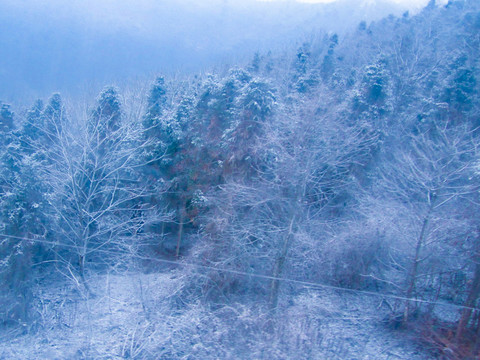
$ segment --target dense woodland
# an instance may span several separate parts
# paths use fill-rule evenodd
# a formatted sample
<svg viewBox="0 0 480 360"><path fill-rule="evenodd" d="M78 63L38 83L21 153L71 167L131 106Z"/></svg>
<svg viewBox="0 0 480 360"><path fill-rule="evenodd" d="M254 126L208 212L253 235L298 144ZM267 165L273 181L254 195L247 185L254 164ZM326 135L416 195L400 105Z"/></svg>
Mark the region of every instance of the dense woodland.
<svg viewBox="0 0 480 360"><path fill-rule="evenodd" d="M341 288L338 294L365 296L388 313L378 326L409 336L426 348L432 357L459 359L480 357L480 129L480 2L457 0L439 8L433 0L419 15L392 16L370 24L363 22L349 35L317 34L297 49L283 53L257 53L250 62L230 69L188 77L157 77L146 94L137 88L121 92L115 87L106 87L88 107L55 94L46 101L37 100L29 109L15 109L1 102L0 125L0 322L3 330L20 336L44 331L41 289L52 283L69 282L83 298L96 298L90 280L99 274L174 272L177 282L166 306L149 301L150 327L142 333L146 339L158 331L160 312L170 311L181 319L169 342L136 345L121 354L124 358L206 359L223 358L315 358L314 321L316 308L289 316L305 317L303 341L297 341L298 331L281 325L294 302L322 301L322 286ZM184 325L186 318L204 312L209 324Z"/></svg>

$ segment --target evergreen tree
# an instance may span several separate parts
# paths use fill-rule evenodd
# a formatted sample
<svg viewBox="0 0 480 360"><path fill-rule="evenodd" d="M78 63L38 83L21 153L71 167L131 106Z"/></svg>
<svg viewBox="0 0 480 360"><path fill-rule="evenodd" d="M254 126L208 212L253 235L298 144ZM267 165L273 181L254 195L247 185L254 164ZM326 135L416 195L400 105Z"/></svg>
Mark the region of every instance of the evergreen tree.
<svg viewBox="0 0 480 360"><path fill-rule="evenodd" d="M22 134L23 136L23 146L31 152L33 152L38 149L38 145L40 140L44 135L44 131L45 121L43 112L44 108L44 104L41 100L37 100L33 105L28 111L26 115L25 120L23 124L23 130Z"/></svg>
<svg viewBox="0 0 480 360"><path fill-rule="evenodd" d="M43 112L44 124L43 128L45 140L46 142L51 144L57 142L62 135L66 120L66 112L60 94L54 93L50 98Z"/></svg>
<svg viewBox="0 0 480 360"><path fill-rule="evenodd" d="M335 48L338 44L338 35L334 33L329 39L329 43L327 53L324 57L321 65L320 72L321 76L324 81L328 80L334 72L335 68L335 57L334 52Z"/></svg>
<svg viewBox="0 0 480 360"><path fill-rule="evenodd" d="M117 90L113 87L106 87L100 94L97 99L97 105L92 112L88 122L89 133L94 136L95 145L102 154L111 143L116 141L118 135L117 131L121 125L121 115L122 117L120 99ZM61 116L61 110L55 101L49 109L52 125L54 125L57 117Z"/></svg>
<svg viewBox="0 0 480 360"><path fill-rule="evenodd" d="M13 112L11 111L10 106L11 105L5 104L4 104L0 102L0 129L4 134L8 132L13 130L14 126Z"/></svg>
<svg viewBox="0 0 480 360"><path fill-rule="evenodd" d="M4 128L0 132L3 142L0 148L0 167L2 168L0 178L0 259L0 285L4 291L0 297L0 322L10 323L20 325L30 321L32 300L31 288L33 279L36 271L32 269L33 262L43 260L47 255L47 248L35 240L45 239L50 229L49 209L45 197L47 193L47 186L45 180L42 176L44 163L42 157L32 150L31 142L27 144L21 140L33 135L29 131L29 127L23 127L17 131L12 128ZM9 110L7 117L13 125L13 115Z"/></svg>

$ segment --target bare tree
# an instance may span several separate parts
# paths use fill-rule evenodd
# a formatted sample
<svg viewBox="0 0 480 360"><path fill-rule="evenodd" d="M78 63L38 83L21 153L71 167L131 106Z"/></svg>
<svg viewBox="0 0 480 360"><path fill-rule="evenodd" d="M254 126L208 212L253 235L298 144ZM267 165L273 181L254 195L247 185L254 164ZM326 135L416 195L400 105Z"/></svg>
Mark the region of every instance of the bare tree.
<svg viewBox="0 0 480 360"><path fill-rule="evenodd" d="M89 260L108 259L109 255L118 256L124 252L131 253L138 247L143 227L147 222L154 222L163 219L163 209L149 205L145 205L144 198L150 195L148 187L140 180L141 152L146 143L142 141L142 129L135 122L122 118L121 112L110 104L102 103L104 99L100 99L100 104L92 114L84 113L82 118L63 132L55 144L57 154L45 171L51 188L50 205L54 210L57 227L59 248L58 255L60 260L66 263L69 275L75 277L71 264L71 254L76 255L78 262L78 273L83 284L88 288L85 278L86 265Z"/></svg>
<svg viewBox="0 0 480 360"><path fill-rule="evenodd" d="M375 135L360 126L348 126L330 113L321 117L316 113L318 103L311 101L306 105L281 109L273 120L265 122L260 136L252 153L255 165L255 176L248 178L232 178L211 197L213 208L211 232L229 240L223 241L229 246L214 256L217 261L223 261L225 265L247 267L248 271L260 272L273 277L269 287L269 304L272 309L277 306L280 287L279 278L284 277L287 261L301 234L310 234L312 242L316 238L313 233L322 231L311 224L327 218L340 209L338 200L356 181L354 174L357 167L362 166L368 161Z"/></svg>
<svg viewBox="0 0 480 360"><path fill-rule="evenodd" d="M475 313L473 310L477 305L480 298L480 229L476 215L478 211L480 203L479 194L479 171L477 162L471 174L472 190L468 197L461 199L469 205L464 208L463 216L471 221L468 234L462 244L462 248L464 252L463 256L466 261L465 268L470 269L471 275L468 291L464 303L464 307L457 325L456 334L456 341L461 343L470 323L475 325ZM476 329L475 351L480 350L480 342L478 335L480 332L480 322L477 320ZM478 320L479 315L477 311L477 318Z"/></svg>
<svg viewBox="0 0 480 360"><path fill-rule="evenodd" d="M394 202L397 208L403 208L404 220L399 219L398 224L402 223L412 227L408 232L402 230L406 242L412 251L406 250L410 259L407 266L404 295L410 299L415 293L421 264L435 255L427 254L425 250L436 248L438 255L452 240L452 236L459 235L462 227L456 219L455 206L449 206L461 197L468 196L474 189L468 175L474 163L478 147L478 140L475 136L475 132L466 125L455 126L451 124L432 121L424 128L419 127L414 134L406 134L405 141L400 143L396 150L390 151L383 163L378 183L379 199L383 202ZM403 319L407 321L411 312L411 303L406 301Z"/></svg>

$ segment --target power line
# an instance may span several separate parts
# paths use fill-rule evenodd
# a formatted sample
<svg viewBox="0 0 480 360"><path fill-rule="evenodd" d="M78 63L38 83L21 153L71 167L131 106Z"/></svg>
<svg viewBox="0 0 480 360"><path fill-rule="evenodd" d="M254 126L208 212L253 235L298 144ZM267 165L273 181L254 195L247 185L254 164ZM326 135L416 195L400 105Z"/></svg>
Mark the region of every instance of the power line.
<svg viewBox="0 0 480 360"><path fill-rule="evenodd" d="M170 260L158 259L133 255L134 256L141 259L154 261L162 263L173 264L178 266L193 267L217 271L220 272L253 277L269 280L281 281L298 284L310 288L321 288L362 294L405 301L409 301L428 304L448 306L463 309L480 310L480 308L471 307L443 302L437 302L415 298L410 298L388 294L383 294L376 292L364 290L353 289L320 283L277 277L266 275L245 272L236 270L220 268L206 265L197 264L174 261Z"/></svg>
<svg viewBox="0 0 480 360"><path fill-rule="evenodd" d="M480 311L480 308L454 304L443 302L433 301L415 298L409 298L397 295L389 294L383 294L373 291L353 289L331 285L321 283L305 281L259 274L230 269L221 268L213 266L155 258L142 256L132 253L128 253L132 258L136 258L142 260L147 260L171 265L196 268L244 276L252 277L267 280L279 281L301 285L314 289L326 289L361 294L397 300L408 301L419 303L434 305L438 305L460 309L464 309ZM30 241L63 247L78 249L80 247L34 238L32 239L0 234L0 236L21 240ZM119 252L99 249L95 252L119 256Z"/></svg>
<svg viewBox="0 0 480 360"><path fill-rule="evenodd" d="M50 245L58 246L62 247L78 249L79 248L78 246L65 244L60 243L52 241L45 240L37 238L29 238L21 237L10 235L0 234L0 236L13 239L27 241L45 244Z"/></svg>

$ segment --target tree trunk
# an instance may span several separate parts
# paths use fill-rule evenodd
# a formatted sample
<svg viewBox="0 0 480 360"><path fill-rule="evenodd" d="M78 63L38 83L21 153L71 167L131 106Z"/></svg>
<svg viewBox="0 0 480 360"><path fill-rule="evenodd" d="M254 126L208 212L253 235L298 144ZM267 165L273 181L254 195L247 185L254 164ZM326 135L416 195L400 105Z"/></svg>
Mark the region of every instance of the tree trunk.
<svg viewBox="0 0 480 360"><path fill-rule="evenodd" d="M81 241L82 247L79 254L79 272L81 281L85 288L88 295L90 295L91 292L86 280L85 275L85 266L88 247L89 243L90 235L94 230L93 222L89 222L83 215L81 219L83 225L84 231L83 230ZM87 208L90 209L92 204L90 203ZM91 211L88 212L91 213Z"/></svg>
<svg viewBox="0 0 480 360"><path fill-rule="evenodd" d="M184 212L182 208L180 208L179 211L179 217L180 215L178 233L177 237L176 256L178 258L180 253L180 249L182 240L184 223Z"/></svg>
<svg viewBox="0 0 480 360"><path fill-rule="evenodd" d="M423 245L424 244L430 219L435 203L434 199L432 199L428 210L423 222L421 230L416 246L415 250L415 254L410 272L408 278L408 284L406 294L406 298L410 299L412 296L415 288L418 269L418 266L420 262L420 256ZM406 299L405 309L403 319L403 323L406 323L408 321L410 314L410 301Z"/></svg>
<svg viewBox="0 0 480 360"><path fill-rule="evenodd" d="M79 258L79 268L80 278L86 290L88 295L92 294L89 286L86 280L85 275L85 255L80 255Z"/></svg>
<svg viewBox="0 0 480 360"><path fill-rule="evenodd" d="M457 327L456 336L456 341L458 342L461 340L465 330L467 327L473 312L472 308L474 307L477 300L480 296L480 263L477 262L471 288L469 294L465 303L464 304L465 308L463 309L462 314Z"/></svg>
<svg viewBox="0 0 480 360"><path fill-rule="evenodd" d="M271 283L270 292L269 304L271 309L276 309L278 301L278 296L280 284L280 280L278 278L282 275L284 266L288 252L289 247L293 236L293 228L295 220L295 214L291 220L289 227L288 232L285 236L283 246L280 254L276 261L273 273L273 279Z"/></svg>
<svg viewBox="0 0 480 360"><path fill-rule="evenodd" d="M474 347L474 356L475 354L480 356L480 311L477 310L477 324L476 335L476 339Z"/></svg>

